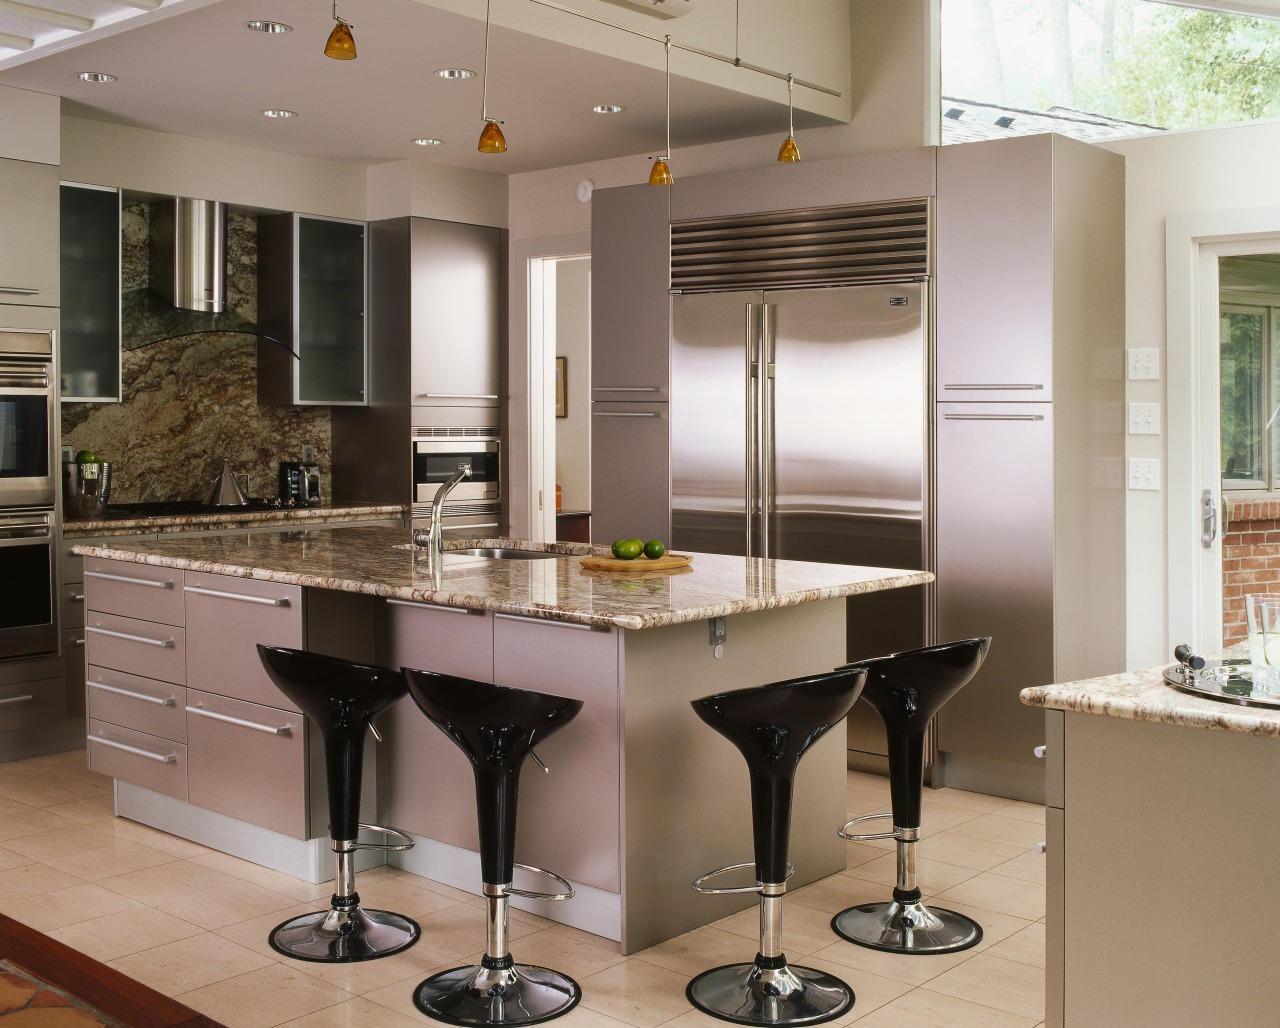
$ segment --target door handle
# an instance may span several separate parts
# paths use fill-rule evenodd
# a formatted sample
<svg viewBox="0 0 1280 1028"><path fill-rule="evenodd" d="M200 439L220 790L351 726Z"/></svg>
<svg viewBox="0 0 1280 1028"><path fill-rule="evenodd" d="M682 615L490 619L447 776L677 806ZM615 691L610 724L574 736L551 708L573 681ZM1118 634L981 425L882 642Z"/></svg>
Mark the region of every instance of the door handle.
<svg viewBox="0 0 1280 1028"><path fill-rule="evenodd" d="M1202 535L1201 540L1203 548L1211 548L1217 535L1217 503L1212 489L1205 489L1202 494L1201 506L1202 524Z"/></svg>

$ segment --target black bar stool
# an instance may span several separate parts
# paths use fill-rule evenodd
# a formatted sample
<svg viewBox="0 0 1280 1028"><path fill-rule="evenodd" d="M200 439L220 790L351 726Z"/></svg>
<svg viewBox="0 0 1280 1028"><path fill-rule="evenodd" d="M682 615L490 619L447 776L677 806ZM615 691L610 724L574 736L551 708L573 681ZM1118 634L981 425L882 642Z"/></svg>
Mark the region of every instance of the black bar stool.
<svg viewBox="0 0 1280 1028"><path fill-rule="evenodd" d="M353 663L313 652L257 645L264 668L275 685L311 719L324 739L332 847L336 857L335 889L329 910L298 916L280 924L268 934L271 947L287 956L314 962L355 962L398 953L417 941L421 930L415 921L393 912L362 909L354 884L354 853L361 849L403 850L413 847L412 838L391 828L358 823L365 732L378 736L372 720L406 693L403 676L389 668ZM358 829L372 830L402 840L393 844L359 843Z"/></svg>
<svg viewBox="0 0 1280 1028"><path fill-rule="evenodd" d="M555 970L513 962L508 945L509 896L565 901L574 895L570 883L555 873L514 862L519 773L527 754L546 771L532 747L572 720L583 706L581 701L404 667L409 693L423 713L462 750L472 765L475 780L483 892L487 902L486 950L480 965L463 966L439 973L421 982L413 995L417 1008L432 1018L456 1025L530 1025L555 1018L571 1010L581 999L581 989L574 980ZM513 867L554 878L565 891L553 895L512 888Z"/></svg>
<svg viewBox="0 0 1280 1028"><path fill-rule="evenodd" d="M789 965L782 951L782 900L792 869L787 861L794 776L800 759L816 741L846 716L862 689L866 673L860 668L844 668L830 673L704 697L691 703L700 718L736 745L748 763L750 773L755 861L713 871L692 883L695 891L712 894L753 893L760 894L760 948L754 962L729 965L701 972L687 987L686 994L693 1006L717 1018L747 1025L810 1025L832 1020L854 1006L854 991L840 979L815 969ZM754 866L756 886L712 889L704 884L718 874Z"/></svg>
<svg viewBox="0 0 1280 1028"><path fill-rule="evenodd" d="M853 841L894 838L897 842L897 882L891 902L863 904L841 911L832 921L833 930L845 940L868 947L892 952L934 954L961 951L982 941L982 929L975 921L951 910L925 907L917 882L915 849L921 823L925 732L929 721L978 671L988 650L991 638L983 637L927 647L861 662L868 674L863 696L879 713L887 729L892 813L869 815L853 819L839 830L840 837ZM894 825L891 832L854 834L849 831L853 825L891 817Z"/></svg>

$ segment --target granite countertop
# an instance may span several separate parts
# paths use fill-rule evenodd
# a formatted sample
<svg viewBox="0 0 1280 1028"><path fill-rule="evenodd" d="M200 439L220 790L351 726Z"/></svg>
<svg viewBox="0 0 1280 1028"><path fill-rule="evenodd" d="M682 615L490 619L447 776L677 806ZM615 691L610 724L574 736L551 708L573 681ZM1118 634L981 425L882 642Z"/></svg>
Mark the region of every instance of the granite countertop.
<svg viewBox="0 0 1280 1028"><path fill-rule="evenodd" d="M1096 678L1024 689L1020 694L1021 701L1027 705L1059 710L1272 738L1280 738L1280 710L1245 706L1184 693L1167 684L1162 676L1165 665ZM1210 659L1247 657L1247 645L1242 643Z"/></svg>
<svg viewBox="0 0 1280 1028"><path fill-rule="evenodd" d="M666 571L632 572L589 571L581 566L581 556L608 556L603 548L571 543L533 543L510 539L481 539L446 542L444 558L435 570L426 559L426 551L411 546L409 529L358 526L339 530L320 529L165 538L141 537L74 546L73 552L82 555L300 585L629 629L644 629L923 583L934 577L927 572L697 554L689 566ZM470 556L449 552L475 546L503 546L559 553L564 559L507 560Z"/></svg>
<svg viewBox="0 0 1280 1028"><path fill-rule="evenodd" d="M296 524L315 525L341 521L346 523L404 518L407 509L403 504L353 504L243 511L231 509L214 512L178 515L159 515L146 517L102 519L82 518L64 520L61 533L65 539L105 535L170 534L193 529L209 529L225 527L265 527Z"/></svg>

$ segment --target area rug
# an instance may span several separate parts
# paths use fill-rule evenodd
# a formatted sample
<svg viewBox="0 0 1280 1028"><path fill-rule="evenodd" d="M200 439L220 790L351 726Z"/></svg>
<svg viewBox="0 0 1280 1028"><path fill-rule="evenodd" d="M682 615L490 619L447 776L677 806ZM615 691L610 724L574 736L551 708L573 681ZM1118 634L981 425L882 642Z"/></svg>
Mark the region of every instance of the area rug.
<svg viewBox="0 0 1280 1028"><path fill-rule="evenodd" d="M0 1028L223 1028L219 1023L97 961L10 918L0 915Z"/></svg>

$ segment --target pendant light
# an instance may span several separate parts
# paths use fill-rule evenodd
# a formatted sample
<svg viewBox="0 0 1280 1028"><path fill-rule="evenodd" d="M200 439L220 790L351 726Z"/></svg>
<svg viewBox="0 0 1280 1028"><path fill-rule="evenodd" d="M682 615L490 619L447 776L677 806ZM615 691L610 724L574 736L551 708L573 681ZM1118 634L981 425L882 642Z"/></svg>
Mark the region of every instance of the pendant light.
<svg viewBox="0 0 1280 1028"><path fill-rule="evenodd" d="M671 157L670 130L670 62L671 38L669 34L665 38L666 113L666 148L663 156L655 159L648 180L650 186L668 186L672 184L673 180L668 164Z"/></svg>
<svg viewBox="0 0 1280 1028"><path fill-rule="evenodd" d="M788 135L781 145L777 158L777 162L788 163L799 162L801 158L794 137L793 86L793 75L789 73L787 77L789 118L789 130Z"/></svg>
<svg viewBox="0 0 1280 1028"><path fill-rule="evenodd" d="M482 93L482 118L485 124L480 135L477 147L478 151L484 153L506 153L507 145L498 121L487 116L487 92L489 57L490 11L490 0L486 0L485 48Z"/></svg>
<svg viewBox="0 0 1280 1028"><path fill-rule="evenodd" d="M335 25L327 40L324 52L327 57L340 60L354 60L357 56L356 48L351 30L352 25L338 15L337 0L333 2L333 17L335 21Z"/></svg>

